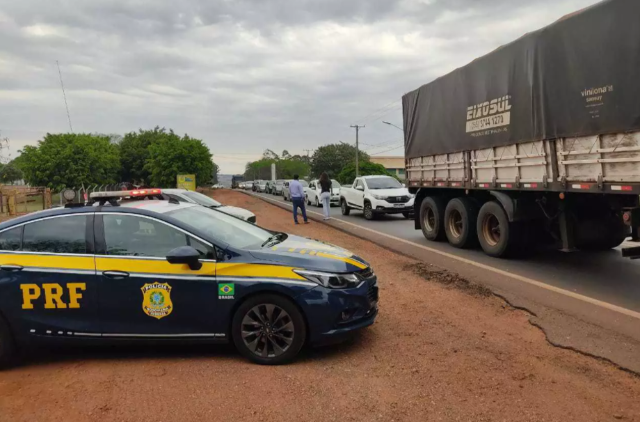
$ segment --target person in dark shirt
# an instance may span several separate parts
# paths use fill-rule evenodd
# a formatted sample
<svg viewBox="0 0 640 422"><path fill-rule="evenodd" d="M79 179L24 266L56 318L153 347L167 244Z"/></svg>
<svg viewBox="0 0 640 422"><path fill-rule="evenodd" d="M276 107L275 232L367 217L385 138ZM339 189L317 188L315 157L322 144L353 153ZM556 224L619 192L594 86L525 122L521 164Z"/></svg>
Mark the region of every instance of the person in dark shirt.
<svg viewBox="0 0 640 422"><path fill-rule="evenodd" d="M322 203L323 207L324 220L330 220L330 207L331 189L332 183L328 176L326 172L323 172L320 177L319 182L321 189L320 199Z"/></svg>

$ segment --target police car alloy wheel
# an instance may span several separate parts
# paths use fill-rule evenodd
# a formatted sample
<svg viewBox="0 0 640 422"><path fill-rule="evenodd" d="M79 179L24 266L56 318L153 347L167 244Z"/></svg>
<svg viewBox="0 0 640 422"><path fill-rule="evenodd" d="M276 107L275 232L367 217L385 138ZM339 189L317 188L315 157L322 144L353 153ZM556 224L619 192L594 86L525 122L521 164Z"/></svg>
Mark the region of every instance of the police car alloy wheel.
<svg viewBox="0 0 640 422"><path fill-rule="evenodd" d="M14 354L14 346L12 337L7 325L4 321L2 317L0 317L0 369L10 363L12 358Z"/></svg>
<svg viewBox="0 0 640 422"><path fill-rule="evenodd" d="M241 304L234 315L232 326L232 336L237 349L242 355L259 364L281 364L290 361L296 357L305 342L306 334L306 326L301 313L291 301L281 296L268 294L262 294L250 298Z"/></svg>

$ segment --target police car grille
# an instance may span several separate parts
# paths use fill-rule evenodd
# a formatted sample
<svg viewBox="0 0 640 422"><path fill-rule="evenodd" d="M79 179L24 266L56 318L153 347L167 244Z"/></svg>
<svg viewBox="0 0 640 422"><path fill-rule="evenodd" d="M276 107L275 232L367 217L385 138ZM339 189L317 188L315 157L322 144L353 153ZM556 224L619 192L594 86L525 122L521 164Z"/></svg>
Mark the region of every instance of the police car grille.
<svg viewBox="0 0 640 422"><path fill-rule="evenodd" d="M373 282L369 282L368 290L367 295L369 303L377 302L378 300L378 288Z"/></svg>
<svg viewBox="0 0 640 422"><path fill-rule="evenodd" d="M404 203L408 202L410 198L407 196L400 196L398 197L389 197L387 198L387 202L392 203Z"/></svg>

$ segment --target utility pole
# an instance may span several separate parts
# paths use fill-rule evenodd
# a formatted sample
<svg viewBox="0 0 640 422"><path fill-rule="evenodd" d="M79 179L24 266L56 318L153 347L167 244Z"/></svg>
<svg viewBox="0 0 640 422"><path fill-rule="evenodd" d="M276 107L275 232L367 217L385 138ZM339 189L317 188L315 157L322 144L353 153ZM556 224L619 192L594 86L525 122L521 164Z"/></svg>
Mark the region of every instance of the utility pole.
<svg viewBox="0 0 640 422"><path fill-rule="evenodd" d="M349 126L356 129L356 152L355 159L356 177L359 177L359 129L365 127L363 124L362 126L356 125Z"/></svg>
<svg viewBox="0 0 640 422"><path fill-rule="evenodd" d="M303 149L304 152L307 152L307 157L309 158L310 156L310 152L313 150L307 149Z"/></svg>

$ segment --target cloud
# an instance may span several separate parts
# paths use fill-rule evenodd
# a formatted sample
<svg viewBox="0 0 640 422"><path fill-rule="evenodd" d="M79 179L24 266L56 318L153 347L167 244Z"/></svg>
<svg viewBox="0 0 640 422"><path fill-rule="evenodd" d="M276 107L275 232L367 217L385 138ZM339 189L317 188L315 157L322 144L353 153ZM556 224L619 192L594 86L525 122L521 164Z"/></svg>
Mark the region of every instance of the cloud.
<svg viewBox="0 0 640 422"><path fill-rule="evenodd" d="M161 125L205 140L224 173L241 172L245 162L259 156L265 148L296 153L328 143L355 139L350 124L367 124L360 137L371 153L401 154L401 132L380 122L385 119L401 126L400 99L401 95L498 47L578 9L593 4L597 0L538 0L535 4L522 0L323 0L187 0L180 2L164 0L93 0L89 2L62 0L25 0L0 4L0 132L11 139L11 154L27 144L35 144L45 133L69 130L55 60L60 62L74 131L120 133Z"/></svg>

